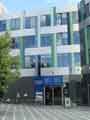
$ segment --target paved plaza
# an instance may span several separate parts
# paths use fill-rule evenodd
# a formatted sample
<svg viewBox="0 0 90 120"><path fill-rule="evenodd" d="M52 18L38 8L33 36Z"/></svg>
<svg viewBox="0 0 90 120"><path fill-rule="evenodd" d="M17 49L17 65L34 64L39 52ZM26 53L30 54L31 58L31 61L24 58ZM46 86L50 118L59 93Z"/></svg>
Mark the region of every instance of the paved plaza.
<svg viewBox="0 0 90 120"><path fill-rule="evenodd" d="M37 106L33 105L35 106L31 105L21 105L5 104L0 104L0 120L90 120L90 108L88 107L76 107L78 108L65 109L64 107L58 106L41 106L37 105L39 106L35 105Z"/></svg>

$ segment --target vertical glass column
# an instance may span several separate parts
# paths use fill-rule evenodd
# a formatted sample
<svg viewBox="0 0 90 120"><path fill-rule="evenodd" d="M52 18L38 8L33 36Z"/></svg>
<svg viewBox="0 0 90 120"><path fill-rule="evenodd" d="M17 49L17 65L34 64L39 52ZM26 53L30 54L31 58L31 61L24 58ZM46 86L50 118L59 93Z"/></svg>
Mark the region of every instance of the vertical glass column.
<svg viewBox="0 0 90 120"><path fill-rule="evenodd" d="M53 67L57 67L57 52L56 39L56 32L53 36L51 49L52 61L52 65Z"/></svg>
<svg viewBox="0 0 90 120"><path fill-rule="evenodd" d="M20 60L21 68L24 68L24 64L25 62L24 59L25 61L24 57L24 53L25 49L24 48L24 44L23 35L22 35L19 40L20 40ZM24 15L22 15L20 19L21 19L20 28L21 31L23 31L23 21Z"/></svg>
<svg viewBox="0 0 90 120"><path fill-rule="evenodd" d="M35 24L36 28L35 29L36 33L37 45L38 49L40 46L40 16L37 16L35 22L36 20L36 26Z"/></svg>
<svg viewBox="0 0 90 120"><path fill-rule="evenodd" d="M35 27L36 38L37 42L37 46L39 49L41 45L40 34L40 15L38 15L35 19L36 23L35 21L36 24ZM41 63L40 64L41 61L40 56L39 54L37 57L36 55L36 73L39 77L41 74L40 70L41 71L40 65Z"/></svg>
<svg viewBox="0 0 90 120"><path fill-rule="evenodd" d="M85 40L84 38L85 42L85 46L86 58L86 64L89 64L89 60L88 47L88 41L89 39L87 35L88 33L86 33L90 31L87 30L87 27L84 28ZM90 33L89 33L89 34L90 34Z"/></svg>
<svg viewBox="0 0 90 120"><path fill-rule="evenodd" d="M73 22L72 13L69 13L68 16L68 31L70 42L71 46L72 45L74 44L73 31ZM71 53L72 65L71 66L73 70L74 65L75 67L74 60L74 53Z"/></svg>
<svg viewBox="0 0 90 120"><path fill-rule="evenodd" d="M52 65L53 67L57 67L57 51L56 38L56 33L54 33L52 41L51 51L52 61ZM51 26L54 27L56 23L56 7L53 7L51 10Z"/></svg>

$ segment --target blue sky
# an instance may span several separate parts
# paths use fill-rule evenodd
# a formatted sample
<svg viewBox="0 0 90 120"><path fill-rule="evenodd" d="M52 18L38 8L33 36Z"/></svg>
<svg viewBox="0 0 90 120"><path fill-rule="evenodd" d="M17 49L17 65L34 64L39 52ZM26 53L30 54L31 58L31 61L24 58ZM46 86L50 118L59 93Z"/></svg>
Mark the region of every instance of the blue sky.
<svg viewBox="0 0 90 120"><path fill-rule="evenodd" d="M9 11L17 11L26 10L37 9L44 8L50 6L52 5L50 4L54 5L53 4L57 6L58 7L62 7L66 6L70 4L77 4L77 2L81 1L79 0L1 0L6 7Z"/></svg>

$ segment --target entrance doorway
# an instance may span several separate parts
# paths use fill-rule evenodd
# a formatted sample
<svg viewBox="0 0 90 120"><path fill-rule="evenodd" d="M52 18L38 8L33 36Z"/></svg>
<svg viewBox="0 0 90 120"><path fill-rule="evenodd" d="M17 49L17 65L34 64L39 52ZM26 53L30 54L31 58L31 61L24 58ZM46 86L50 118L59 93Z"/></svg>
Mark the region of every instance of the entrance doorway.
<svg viewBox="0 0 90 120"><path fill-rule="evenodd" d="M90 84L88 84L88 104L90 107Z"/></svg>
<svg viewBox="0 0 90 120"><path fill-rule="evenodd" d="M48 87L47 87L45 89L45 96L44 97L46 106L47 105L51 105L52 103L52 88Z"/></svg>
<svg viewBox="0 0 90 120"><path fill-rule="evenodd" d="M63 94L62 87L45 87L44 90L44 104L49 105L61 105L62 103L63 98L62 100L63 97Z"/></svg>
<svg viewBox="0 0 90 120"><path fill-rule="evenodd" d="M59 105L63 104L62 103L62 88L60 87L55 87L54 90L54 104Z"/></svg>

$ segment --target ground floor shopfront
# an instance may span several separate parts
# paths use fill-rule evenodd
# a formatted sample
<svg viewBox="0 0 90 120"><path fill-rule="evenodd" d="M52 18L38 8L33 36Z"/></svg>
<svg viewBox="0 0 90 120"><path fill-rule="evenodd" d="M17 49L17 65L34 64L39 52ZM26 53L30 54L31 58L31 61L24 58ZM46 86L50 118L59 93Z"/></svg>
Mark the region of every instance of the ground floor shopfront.
<svg viewBox="0 0 90 120"><path fill-rule="evenodd" d="M64 103L65 96L66 97L70 97L73 102L75 102L79 101L80 97L80 82L74 81L69 82L68 80L68 82L64 82L64 76L38 76L34 77L24 77L19 80L15 81L17 82L15 83L9 87L8 91L6 95L6 98L10 98L12 100L16 101L16 100L20 102L25 102L25 103L29 102L38 103L38 102L46 105L54 105L52 104L59 105L63 105Z"/></svg>

